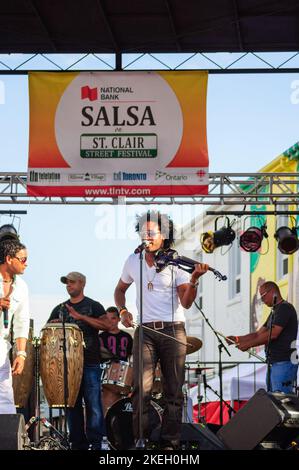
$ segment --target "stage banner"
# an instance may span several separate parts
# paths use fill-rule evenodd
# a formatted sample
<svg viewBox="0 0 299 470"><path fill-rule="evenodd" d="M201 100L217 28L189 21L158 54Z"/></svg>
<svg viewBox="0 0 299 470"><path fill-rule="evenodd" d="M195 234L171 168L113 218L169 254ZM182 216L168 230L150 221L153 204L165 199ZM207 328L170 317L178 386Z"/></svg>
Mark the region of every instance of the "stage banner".
<svg viewBox="0 0 299 470"><path fill-rule="evenodd" d="M120 196L133 197L162 196L188 196L208 194L208 158L206 128L206 116L207 72L166 71L162 72L54 72L46 73L34 72L29 74L30 128L27 192L31 195L42 196L73 196L111 198Z"/></svg>

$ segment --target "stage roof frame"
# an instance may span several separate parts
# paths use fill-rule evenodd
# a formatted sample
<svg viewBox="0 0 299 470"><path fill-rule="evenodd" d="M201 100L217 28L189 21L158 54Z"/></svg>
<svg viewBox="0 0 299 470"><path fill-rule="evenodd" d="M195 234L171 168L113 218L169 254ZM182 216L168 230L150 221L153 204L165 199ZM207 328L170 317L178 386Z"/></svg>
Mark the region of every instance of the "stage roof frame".
<svg viewBox="0 0 299 470"><path fill-rule="evenodd" d="M85 197L38 197L27 195L27 173L10 172L1 172L0 177L0 204L69 205L84 205L125 204L129 205L136 204L150 205L165 204L222 206L241 205L246 206L259 205L257 206L282 204L286 206L299 205L299 194L297 189L299 185L299 173L295 172L287 173L229 173L209 174L209 193L201 196L167 197L156 197L126 198L121 196L113 198Z"/></svg>
<svg viewBox="0 0 299 470"><path fill-rule="evenodd" d="M215 53L224 52L239 53L292 52L296 54L299 50L299 0L220 0L209 2L202 0L138 0L52 0L15 0L0 3L0 54L115 54L115 70L122 70L122 55L126 54Z"/></svg>

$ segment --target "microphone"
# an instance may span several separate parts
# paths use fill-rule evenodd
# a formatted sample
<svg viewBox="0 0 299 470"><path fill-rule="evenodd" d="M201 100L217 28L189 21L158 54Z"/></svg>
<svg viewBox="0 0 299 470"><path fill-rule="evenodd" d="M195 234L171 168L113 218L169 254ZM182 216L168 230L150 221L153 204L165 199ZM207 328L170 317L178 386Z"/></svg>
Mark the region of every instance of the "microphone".
<svg viewBox="0 0 299 470"><path fill-rule="evenodd" d="M63 303L59 305L59 319L62 323L63 322L65 321L68 314L68 312L64 303Z"/></svg>
<svg viewBox="0 0 299 470"><path fill-rule="evenodd" d="M3 307L2 309L3 315L3 320L4 328L8 328L8 322L9 324L8 317L8 309Z"/></svg>
<svg viewBox="0 0 299 470"><path fill-rule="evenodd" d="M273 303L272 307L275 307L277 302L277 296L275 293L273 296Z"/></svg>
<svg viewBox="0 0 299 470"><path fill-rule="evenodd" d="M134 250L134 254L137 254L143 251L146 247L150 245L150 241L148 240L143 240L143 242Z"/></svg>

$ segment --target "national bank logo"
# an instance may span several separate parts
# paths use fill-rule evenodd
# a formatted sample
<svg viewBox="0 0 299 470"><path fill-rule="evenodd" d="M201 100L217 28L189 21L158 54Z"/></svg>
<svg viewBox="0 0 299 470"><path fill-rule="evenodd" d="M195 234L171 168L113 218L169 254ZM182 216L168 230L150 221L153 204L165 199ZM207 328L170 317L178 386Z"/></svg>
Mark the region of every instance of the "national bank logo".
<svg viewBox="0 0 299 470"><path fill-rule="evenodd" d="M81 87L81 99L87 99L90 101L94 101L98 99L98 90L95 86L95 88L91 88L88 86L85 86Z"/></svg>
<svg viewBox="0 0 299 470"><path fill-rule="evenodd" d="M84 100L95 101L99 99L102 101L108 100L111 101L119 101L123 97L129 94L129 95L134 93L132 87L112 87L114 86L107 87L99 87L101 88L95 87L91 88L90 86L86 85L81 87L81 99Z"/></svg>

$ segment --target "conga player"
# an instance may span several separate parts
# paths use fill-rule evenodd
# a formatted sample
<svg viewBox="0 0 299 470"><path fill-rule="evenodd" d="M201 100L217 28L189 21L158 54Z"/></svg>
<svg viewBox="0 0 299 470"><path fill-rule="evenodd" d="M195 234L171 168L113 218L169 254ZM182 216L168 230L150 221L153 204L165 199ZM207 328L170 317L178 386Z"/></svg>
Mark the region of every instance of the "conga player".
<svg viewBox="0 0 299 470"><path fill-rule="evenodd" d="M83 375L80 389L76 403L73 408L69 408L67 417L69 429L71 446L71 450L83 450L88 449L97 450L101 449L102 438L105 433L104 419L101 402L101 389L100 344L98 333L99 329L106 330L110 325L104 307L98 302L84 295L84 290L86 282L86 276L78 272L71 272L65 276L61 277L61 282L65 285L70 298L63 303L56 306L50 316L48 322L64 320L67 323L76 323L82 331L85 343L84 354ZM84 423L84 415L82 401L83 399L85 404L86 423ZM95 328L93 322L96 318L97 328Z"/></svg>

